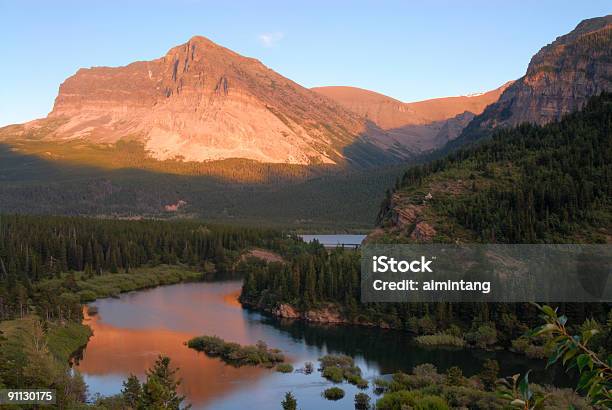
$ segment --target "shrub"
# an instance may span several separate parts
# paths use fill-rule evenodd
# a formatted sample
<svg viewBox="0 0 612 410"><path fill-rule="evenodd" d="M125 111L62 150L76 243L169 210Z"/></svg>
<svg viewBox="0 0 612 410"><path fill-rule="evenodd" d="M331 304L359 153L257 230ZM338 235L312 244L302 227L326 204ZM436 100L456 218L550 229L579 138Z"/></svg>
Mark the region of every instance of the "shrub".
<svg viewBox="0 0 612 410"><path fill-rule="evenodd" d="M466 333L465 338L467 342L481 348L485 348L496 343L497 341L497 332L493 324L481 324L477 329L470 332Z"/></svg>
<svg viewBox="0 0 612 410"><path fill-rule="evenodd" d="M377 401L376 406L376 410L402 410L405 408L411 408L415 410L448 410L449 406L443 398L437 396L425 395L418 391L409 391L403 390L401 391L389 393Z"/></svg>
<svg viewBox="0 0 612 410"><path fill-rule="evenodd" d="M545 345L537 344L529 338L525 337L520 337L512 341L512 348L516 351L524 354L528 357L531 358L541 359L549 357L553 352L549 346Z"/></svg>
<svg viewBox="0 0 612 410"><path fill-rule="evenodd" d="M436 331L437 327L435 321L428 316L423 316L425 317L419 318L417 324L418 322L419 333L422 334L434 334Z"/></svg>
<svg viewBox="0 0 612 410"><path fill-rule="evenodd" d="M340 383L342 382L344 377L342 369L341 369L337 367L329 367L324 369L322 374L324 378L325 378L335 383Z"/></svg>
<svg viewBox="0 0 612 410"><path fill-rule="evenodd" d="M83 290L79 292L78 292L81 303L85 303L89 302L94 301L97 297L96 293L91 290Z"/></svg>
<svg viewBox="0 0 612 410"><path fill-rule="evenodd" d="M402 408L408 408L408 406L414 407L419 399L421 398L421 394L416 391L412 391L402 390L400 391L387 393L381 398L377 400L376 407L377 410L402 410Z"/></svg>
<svg viewBox="0 0 612 410"><path fill-rule="evenodd" d="M374 390L376 394L381 394L389 389L389 387L390 383L386 380L381 378L375 378L373 382L374 386Z"/></svg>
<svg viewBox="0 0 612 410"><path fill-rule="evenodd" d="M465 342L463 338L449 334L441 333L437 333L433 335L416 336L415 340L418 344L426 346L450 346L461 347L465 346Z"/></svg>
<svg viewBox="0 0 612 410"><path fill-rule="evenodd" d="M345 378L349 383L356 384L362 380L361 375L361 369L357 366L355 366L354 361L351 357L343 355L327 355L319 359L324 377L336 383L340 383Z"/></svg>
<svg viewBox="0 0 612 410"><path fill-rule="evenodd" d="M287 363L281 363L276 366L276 371L278 372L285 373L289 373L293 372L294 369L292 365Z"/></svg>
<svg viewBox="0 0 612 410"><path fill-rule="evenodd" d="M464 379L462 371L459 367L455 366L453 366L447 370L446 377L447 375L446 381L448 385L459 386L463 384Z"/></svg>
<svg viewBox="0 0 612 410"><path fill-rule="evenodd" d="M343 368L348 367L354 367L354 360L350 356L342 355L327 355L320 358L319 361L323 369L334 366L335 367L339 367Z"/></svg>
<svg viewBox="0 0 612 410"><path fill-rule="evenodd" d="M498 381L499 365L496 360L487 359L483 364L483 368L480 374L480 378L485 388L490 391L494 390L497 379Z"/></svg>
<svg viewBox="0 0 612 410"><path fill-rule="evenodd" d="M447 410L450 408L446 402L442 397L428 395L423 397L418 401L414 407L415 410Z"/></svg>
<svg viewBox="0 0 612 410"><path fill-rule="evenodd" d="M335 387L334 387L326 389L323 393L323 397L324 397L329 400L333 400L334 401L342 399L344 397L345 393L341 388Z"/></svg>
<svg viewBox="0 0 612 410"><path fill-rule="evenodd" d="M203 352L208 355L214 357L219 357L225 362L236 366L247 365L255 366L262 365L270 367L277 363L282 363L284 360L284 355L277 349L269 349L265 343L260 341L255 345L250 345L242 346L237 343L227 342L216 336L208 336L203 336L197 337L190 339L187 343L188 347Z"/></svg>
<svg viewBox="0 0 612 410"><path fill-rule="evenodd" d="M367 394L363 393L357 393L355 396L354 400L355 410L369 410L371 409L370 398Z"/></svg>
<svg viewBox="0 0 612 410"><path fill-rule="evenodd" d="M356 383L356 386L360 389L367 389L369 385L368 381L362 378Z"/></svg>

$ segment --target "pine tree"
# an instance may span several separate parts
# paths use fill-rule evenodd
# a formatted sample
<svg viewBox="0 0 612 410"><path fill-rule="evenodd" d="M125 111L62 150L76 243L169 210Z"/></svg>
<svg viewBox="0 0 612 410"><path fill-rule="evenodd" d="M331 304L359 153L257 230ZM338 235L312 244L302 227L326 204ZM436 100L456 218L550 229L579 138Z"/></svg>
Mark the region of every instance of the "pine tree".
<svg viewBox="0 0 612 410"><path fill-rule="evenodd" d="M486 390L492 391L495 390L496 383L498 379L499 369L500 371L499 364L496 360L488 359L483 363L483 368L480 374L480 378Z"/></svg>
<svg viewBox="0 0 612 410"><path fill-rule="evenodd" d="M139 408L150 410L179 410L185 397L178 394L177 389L181 382L176 377L177 369L170 369L170 358L165 356L160 355L153 366L147 373L147 379L143 386L142 402Z"/></svg>
<svg viewBox="0 0 612 410"><path fill-rule="evenodd" d="M123 399L125 403L129 408L134 409L138 408L142 398L142 387L138 379L135 375L131 374L130 375L127 380L123 382L123 387L122 391Z"/></svg>
<svg viewBox="0 0 612 410"><path fill-rule="evenodd" d="M282 408L284 410L297 410L297 401L292 393L293 392L286 392L284 400L281 402Z"/></svg>

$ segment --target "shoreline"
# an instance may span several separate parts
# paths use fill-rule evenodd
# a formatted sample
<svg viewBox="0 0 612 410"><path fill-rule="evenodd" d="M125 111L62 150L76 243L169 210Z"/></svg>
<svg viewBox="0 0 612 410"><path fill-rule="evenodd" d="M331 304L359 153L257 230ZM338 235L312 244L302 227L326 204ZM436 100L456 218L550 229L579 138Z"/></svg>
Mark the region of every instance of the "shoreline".
<svg viewBox="0 0 612 410"><path fill-rule="evenodd" d="M407 330L393 325L386 322L376 323L365 319L361 320L357 319L353 320L347 318L341 313L341 309L331 303L322 308L309 310L304 312L287 303L281 303L276 308L262 306L259 304L245 301L238 298L243 308L264 314L279 319L294 320L314 324L332 326L356 326L374 328L404 332L410 334ZM460 347L455 345L443 343L435 344L420 343L417 339L421 336L434 336L436 335L412 334L415 343L421 347L459 349L481 350L490 352L499 351L504 351L532 359L534 359L523 352L515 349L511 346L506 347L496 344L486 347L466 343Z"/></svg>
<svg viewBox="0 0 612 410"><path fill-rule="evenodd" d="M122 278L126 276L136 276L135 279L141 279L144 275L149 281L145 283L137 280L131 282L132 286L120 288L118 292L110 292L96 295L95 299L81 302L82 310L84 314L80 322L66 323L61 327L73 326L88 334L86 340L80 339L79 344L76 348L70 346L71 351L67 358L68 366L71 368L82 359L83 353L88 344L90 339L94 334L90 326L84 322L87 317L92 315L88 315L85 311L91 303L101 299L112 298L117 298L122 294L156 288L162 286L166 286L184 283L197 282L205 278L205 276L215 272L202 272L185 269L178 265L160 265L149 268L139 268L137 273L129 273L119 274L107 273L98 277L105 281L109 277ZM176 268L181 268L179 274Z"/></svg>

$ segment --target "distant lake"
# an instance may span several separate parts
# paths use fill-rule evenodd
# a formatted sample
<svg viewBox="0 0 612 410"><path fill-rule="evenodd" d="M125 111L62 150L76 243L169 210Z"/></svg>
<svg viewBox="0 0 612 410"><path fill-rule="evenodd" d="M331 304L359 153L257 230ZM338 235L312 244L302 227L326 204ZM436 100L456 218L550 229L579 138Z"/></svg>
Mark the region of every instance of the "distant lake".
<svg viewBox="0 0 612 410"><path fill-rule="evenodd" d="M268 369L249 367L236 368L188 348L183 344L191 337L204 334L217 335L229 341L250 344L263 339L269 346L282 349L296 369L302 368L307 360L313 362L316 368L318 358L329 353L349 354L362 369L364 378L371 382L374 378L401 370L407 372L420 363L433 363L442 372L452 366L461 366L465 375L470 376L480 372L484 359L493 358L499 361L503 374L510 375L534 368L533 380L546 382L563 381L564 369L554 368L544 371L544 362L502 351L492 351L427 348L416 345L406 332L354 326L326 326L272 318L242 308L236 299L243 283L239 280L218 280L204 282L180 284L124 294L117 298L102 299L92 303L100 310L96 316L86 317L84 323L89 324L94 332L77 367L89 387L89 394L113 395L121 391L123 381L132 373L143 379L146 371L160 353L170 356L183 381L179 388L196 410L278 409L286 391L292 391L298 400L298 407L302 409L354 410L353 397L360 390L346 382L340 385L346 392L345 398L334 403L321 397L321 392L334 384L321 377L321 373L317 371L310 375L300 373L282 374ZM365 392L376 398L370 386Z"/></svg>
<svg viewBox="0 0 612 410"><path fill-rule="evenodd" d="M361 244L367 235L363 234L328 234L318 235L300 235L302 239L306 242L311 242L316 240L326 247L333 247L342 246L353 247Z"/></svg>

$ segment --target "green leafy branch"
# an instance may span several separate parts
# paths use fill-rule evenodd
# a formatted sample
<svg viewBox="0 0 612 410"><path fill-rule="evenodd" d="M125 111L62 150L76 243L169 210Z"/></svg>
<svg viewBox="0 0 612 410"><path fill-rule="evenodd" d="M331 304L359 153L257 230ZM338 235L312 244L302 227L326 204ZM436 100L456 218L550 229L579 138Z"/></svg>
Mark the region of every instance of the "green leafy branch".
<svg viewBox="0 0 612 410"><path fill-rule="evenodd" d="M525 410L538 410L542 408L544 402L548 396L532 391L530 387L528 378L531 371L530 369L520 381L519 380L520 375L516 374L511 377L497 381L502 387L498 392L498 396L509 401L511 406Z"/></svg>
<svg viewBox="0 0 612 410"><path fill-rule="evenodd" d="M548 360L547 367L561 360L568 370L572 368L577 368L580 374L577 390L585 392L587 397L593 405L604 406L609 409L612 405L612 354L604 360L593 351L587 347L589 340L599 332L595 329L587 329L579 335L571 335L566 326L567 317L563 315L559 316L557 310L545 305L536 305L542 314L541 317L546 323L530 331L526 336L537 336L545 334L553 335L552 343L554 347L554 352Z"/></svg>

